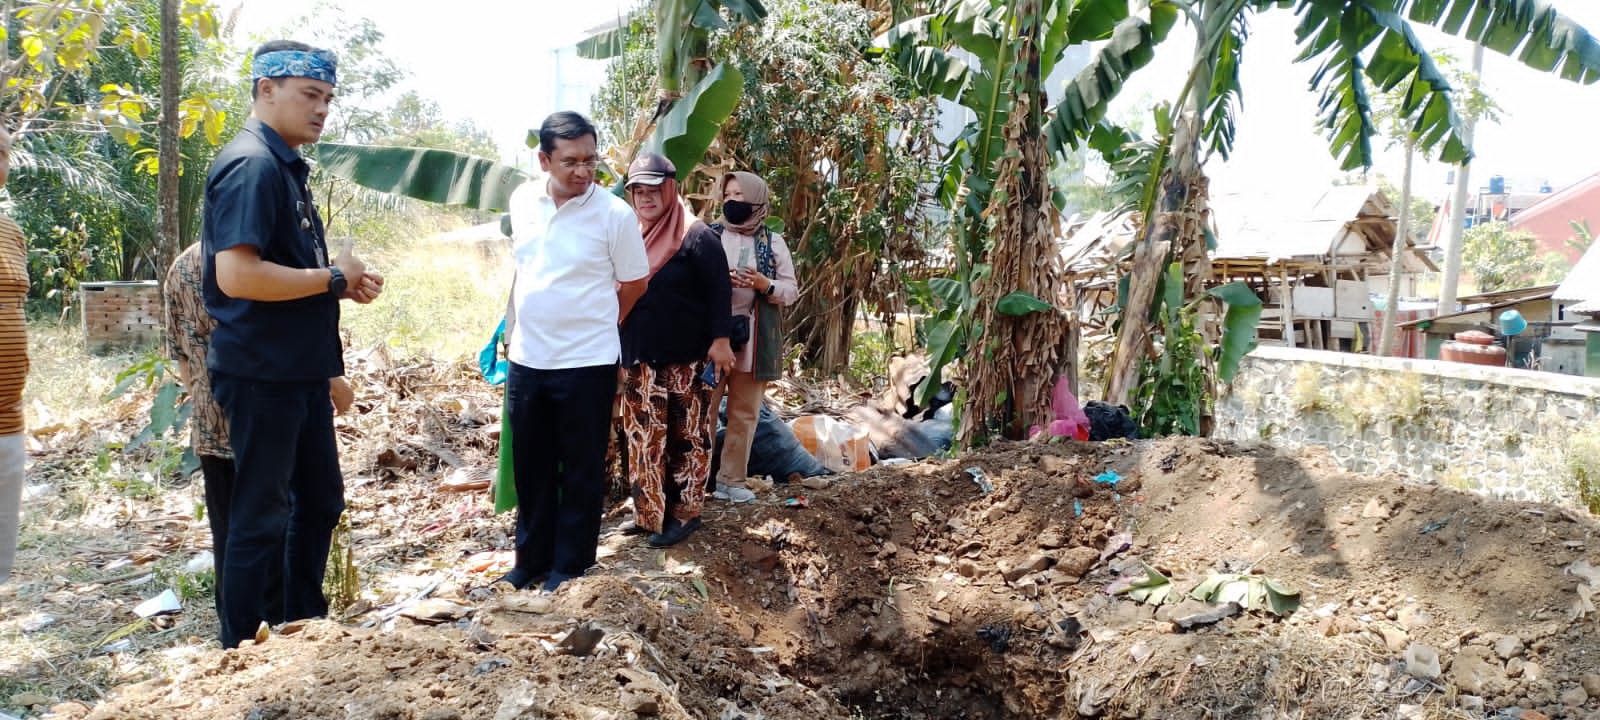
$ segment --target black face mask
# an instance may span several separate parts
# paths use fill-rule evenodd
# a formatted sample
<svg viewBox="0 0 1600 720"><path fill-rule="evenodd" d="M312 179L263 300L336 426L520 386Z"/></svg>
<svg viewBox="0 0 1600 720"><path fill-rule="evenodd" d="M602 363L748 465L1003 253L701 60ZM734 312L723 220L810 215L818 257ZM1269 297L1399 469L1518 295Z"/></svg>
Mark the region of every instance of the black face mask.
<svg viewBox="0 0 1600 720"><path fill-rule="evenodd" d="M723 202L723 217L733 224L738 225L744 224L753 216L758 205L738 200L729 200Z"/></svg>

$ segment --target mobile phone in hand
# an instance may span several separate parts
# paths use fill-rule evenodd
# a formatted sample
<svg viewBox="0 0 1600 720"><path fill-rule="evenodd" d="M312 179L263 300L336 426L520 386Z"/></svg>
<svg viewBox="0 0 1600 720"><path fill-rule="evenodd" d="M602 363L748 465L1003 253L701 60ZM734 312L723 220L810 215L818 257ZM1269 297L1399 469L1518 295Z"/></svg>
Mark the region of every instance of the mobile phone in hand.
<svg viewBox="0 0 1600 720"><path fill-rule="evenodd" d="M708 363L704 372L702 373L701 378L708 386L716 387L719 380L716 365Z"/></svg>

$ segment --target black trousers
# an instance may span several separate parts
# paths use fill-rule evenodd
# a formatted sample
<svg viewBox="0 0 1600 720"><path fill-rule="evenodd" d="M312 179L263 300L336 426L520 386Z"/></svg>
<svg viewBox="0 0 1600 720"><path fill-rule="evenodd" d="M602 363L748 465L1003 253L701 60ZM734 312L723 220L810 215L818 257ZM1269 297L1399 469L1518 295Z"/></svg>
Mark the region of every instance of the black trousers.
<svg viewBox="0 0 1600 720"><path fill-rule="evenodd" d="M221 644L228 649L253 636L261 621L275 622L270 576L274 568L281 570L281 621L324 616L328 609L322 587L332 534L344 509L343 482L339 469L328 382L290 383L265 382L211 372L213 393L228 419L235 474L229 506L225 564L220 567Z"/></svg>
<svg viewBox="0 0 1600 720"><path fill-rule="evenodd" d="M612 421L611 413L618 381L617 365L551 370L534 369L512 363L509 370L507 398L511 416L512 456L518 500L516 528L516 567L534 576L549 574L578 576L594 565L605 492L605 461Z"/></svg>
<svg viewBox="0 0 1600 720"><path fill-rule="evenodd" d="M224 615L221 585L227 555L226 551L236 466L231 458L208 455L199 455L203 480L206 512L212 535L215 580L214 603L219 621ZM276 624L283 621L282 568L280 564L271 564L262 570L266 576L265 615L269 623Z"/></svg>

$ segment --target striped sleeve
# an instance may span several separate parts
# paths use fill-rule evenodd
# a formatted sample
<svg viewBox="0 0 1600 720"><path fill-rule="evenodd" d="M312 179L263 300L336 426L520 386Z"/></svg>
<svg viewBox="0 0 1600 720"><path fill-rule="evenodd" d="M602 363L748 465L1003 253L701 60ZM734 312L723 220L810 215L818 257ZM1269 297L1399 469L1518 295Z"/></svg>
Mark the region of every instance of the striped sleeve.
<svg viewBox="0 0 1600 720"><path fill-rule="evenodd" d="M24 306L28 289L27 258L26 242L19 227L7 217L0 216L0 436L20 434L24 430L23 409L23 390L29 367Z"/></svg>

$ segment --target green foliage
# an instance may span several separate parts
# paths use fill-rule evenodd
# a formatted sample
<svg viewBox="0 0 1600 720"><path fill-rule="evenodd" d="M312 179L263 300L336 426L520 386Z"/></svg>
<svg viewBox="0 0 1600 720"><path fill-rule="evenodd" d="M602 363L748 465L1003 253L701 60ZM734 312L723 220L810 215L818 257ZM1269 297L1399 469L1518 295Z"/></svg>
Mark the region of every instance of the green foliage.
<svg viewBox="0 0 1600 720"><path fill-rule="evenodd" d="M1585 253L1593 246L1594 234L1590 228L1588 220L1569 220L1569 226L1573 229L1574 235L1567 240L1567 245L1581 254Z"/></svg>
<svg viewBox="0 0 1600 720"><path fill-rule="evenodd" d="M923 328L924 344L929 354L929 373L915 389L915 398L918 405L927 406L941 388L944 368L963 353L970 337L975 337L982 328L968 326L977 302L971 292L971 283L949 278L934 278L929 280L907 283L914 305L921 308L927 315ZM984 265L974 274L987 275L988 268Z"/></svg>
<svg viewBox="0 0 1600 720"><path fill-rule="evenodd" d="M7 187L16 203L8 210L30 240L30 275L37 280L31 291L35 307L55 312L75 306L77 285L84 280L156 278L157 231L151 209L156 204L155 151L139 141L155 131L155 96L159 94L158 58L128 38L154 42L159 36L159 0L136 0L110 5L107 30L123 40L97 49L92 61L70 73L61 67L50 83L60 110L42 114L16 131L12 176ZM186 171L180 178L180 227L187 243L197 236L203 169L216 150L212 143L219 133L241 122L246 113L227 99L237 93L237 74L216 73L217 58L226 51L207 37L181 32L180 60L190 69L183 79L184 98L180 108L180 149ZM96 122L83 123L73 108L91 107L112 125L102 131ZM186 2L189 11L209 10L209 6Z"/></svg>
<svg viewBox="0 0 1600 720"><path fill-rule="evenodd" d="M1186 304L1182 301L1183 272L1181 263L1171 263L1163 275L1157 298L1158 325L1162 328L1159 352L1155 358L1146 357L1141 361L1139 381L1134 391L1132 406L1138 414L1142 434L1147 437L1170 435L1199 435L1201 420L1213 401L1210 374L1213 370L1222 382L1232 382L1244 357L1257 346L1256 332L1262 312L1262 301L1247 284L1236 282L1210 289L1204 296ZM1197 327L1200 306L1212 299L1223 305L1222 336L1216 347L1209 347Z"/></svg>
<svg viewBox="0 0 1600 720"><path fill-rule="evenodd" d="M1221 301L1226 307L1222 322L1223 328L1222 336L1216 351L1217 375L1222 382L1231 382L1236 375L1243 357L1257 347L1256 334L1263 308L1261 300L1247 284L1235 282L1210 289L1206 294Z"/></svg>
<svg viewBox="0 0 1600 720"><path fill-rule="evenodd" d="M155 352L149 352L116 376L116 385L103 399L110 402L130 391L152 394L148 423L120 449L126 454L152 444L158 445L150 473L157 478L184 477L199 469L199 460L188 446L183 430L192 412L192 403L178 376L175 363Z"/></svg>
<svg viewBox="0 0 1600 720"><path fill-rule="evenodd" d="M1004 315L1015 316L1021 316L1036 312L1044 312L1054 310L1053 306L1029 293L1022 291L1015 291L999 299L997 306L997 312Z"/></svg>
<svg viewBox="0 0 1600 720"><path fill-rule="evenodd" d="M730 63L721 63L702 79L659 120L647 148L666 156L676 167L691 168L698 165L741 99L745 77L738 67Z"/></svg>
<svg viewBox="0 0 1600 720"><path fill-rule="evenodd" d="M1567 269L1565 259L1558 256L1541 254L1536 236L1526 231L1513 231L1508 223L1497 221L1477 225L1466 230L1463 241L1462 256L1463 267L1476 279L1478 292L1489 292L1559 282Z"/></svg>
<svg viewBox="0 0 1600 720"><path fill-rule="evenodd" d="M849 373L854 381L863 387L877 388L880 380L888 377L888 364L895 347L890 333L885 331L853 332L850 354Z"/></svg>
<svg viewBox="0 0 1600 720"><path fill-rule="evenodd" d="M1135 389L1132 407L1138 412L1141 435L1145 437L1172 435L1198 435L1203 408L1210 400L1203 337L1196 327L1196 312L1182 303L1183 276L1181 263L1173 263L1168 268L1158 294L1163 331L1161 350L1157 358L1146 357L1141 361L1140 380Z"/></svg>
<svg viewBox="0 0 1600 720"><path fill-rule="evenodd" d="M504 211L514 190L529 179L528 175L517 169L482 158L452 151L426 148L359 145L326 142L317 144L316 151L322 171L372 190L442 204L460 205L488 211Z"/></svg>
<svg viewBox="0 0 1600 720"><path fill-rule="evenodd" d="M1579 500L1591 513L1600 514L1600 433L1592 431L1578 436L1569 444L1566 454L1568 467L1576 483Z"/></svg>

